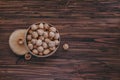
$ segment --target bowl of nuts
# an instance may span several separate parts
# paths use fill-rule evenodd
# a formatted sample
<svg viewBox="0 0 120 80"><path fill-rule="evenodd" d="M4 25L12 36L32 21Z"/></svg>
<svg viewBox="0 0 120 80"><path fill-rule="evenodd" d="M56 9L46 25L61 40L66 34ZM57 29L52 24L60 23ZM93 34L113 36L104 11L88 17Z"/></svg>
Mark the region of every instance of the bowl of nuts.
<svg viewBox="0 0 120 80"><path fill-rule="evenodd" d="M57 29L52 25L48 23L44 22L39 22L34 24L33 24L28 28L26 33L25 36L25 45L28 51L33 55L37 57L46 57L50 56L55 53L58 48L60 44L60 35Z"/></svg>

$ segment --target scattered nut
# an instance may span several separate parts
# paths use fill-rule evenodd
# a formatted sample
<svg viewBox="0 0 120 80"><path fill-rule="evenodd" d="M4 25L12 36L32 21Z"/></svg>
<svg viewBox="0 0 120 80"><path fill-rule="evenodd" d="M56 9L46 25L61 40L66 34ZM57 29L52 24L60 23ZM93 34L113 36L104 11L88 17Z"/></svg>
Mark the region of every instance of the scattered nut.
<svg viewBox="0 0 120 80"><path fill-rule="evenodd" d="M32 56L30 55L32 54L27 54L29 53L25 54L24 58L25 56L25 60L30 60Z"/></svg>
<svg viewBox="0 0 120 80"><path fill-rule="evenodd" d="M64 44L63 47L64 50L68 50L69 49L69 45L68 44Z"/></svg>

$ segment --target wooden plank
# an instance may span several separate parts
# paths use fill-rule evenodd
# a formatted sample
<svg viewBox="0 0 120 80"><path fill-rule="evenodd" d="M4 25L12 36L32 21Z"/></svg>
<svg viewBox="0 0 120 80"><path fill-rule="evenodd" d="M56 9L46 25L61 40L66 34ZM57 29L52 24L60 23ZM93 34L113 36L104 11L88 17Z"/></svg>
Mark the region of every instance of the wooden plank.
<svg viewBox="0 0 120 80"><path fill-rule="evenodd" d="M34 80L120 80L120 24L120 1L118 0L63 0L0 0L0 56L0 80L27 80L25 79ZM24 57L19 57L13 54L9 47L8 40L10 35L14 30L19 29L27 29L30 25L40 21L45 21L52 24L56 26L56 27L59 31L61 35L61 43L60 47L54 55L47 58L37 58L33 57L30 61L26 61L25 62ZM61 46L65 43L67 43L70 45L70 49L68 51L64 51Z"/></svg>

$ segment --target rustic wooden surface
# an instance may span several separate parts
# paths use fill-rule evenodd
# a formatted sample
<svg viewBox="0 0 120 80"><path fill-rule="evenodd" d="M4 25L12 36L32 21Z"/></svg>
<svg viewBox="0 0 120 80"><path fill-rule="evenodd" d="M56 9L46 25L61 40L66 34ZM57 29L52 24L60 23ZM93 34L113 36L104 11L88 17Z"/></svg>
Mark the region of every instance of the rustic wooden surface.
<svg viewBox="0 0 120 80"><path fill-rule="evenodd" d="M14 0L0 0L0 80L120 80L120 1L118 0L18 0L20 1ZM31 61L25 61L23 57L21 57L15 56L9 47L8 42L9 37L12 32L17 29L26 29L30 24L34 23L39 21L45 21L50 23L56 26L60 32L62 40L61 46L60 47L58 51L53 56L46 58L37 58L33 57ZM69 51L63 51L62 46L63 43L67 43L71 46L70 47Z"/></svg>

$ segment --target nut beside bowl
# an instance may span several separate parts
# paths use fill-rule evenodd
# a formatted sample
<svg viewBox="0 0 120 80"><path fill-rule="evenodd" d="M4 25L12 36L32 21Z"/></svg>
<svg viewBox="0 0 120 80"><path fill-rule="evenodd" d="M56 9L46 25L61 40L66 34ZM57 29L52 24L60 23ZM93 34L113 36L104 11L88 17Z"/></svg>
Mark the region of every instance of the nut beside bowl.
<svg viewBox="0 0 120 80"><path fill-rule="evenodd" d="M60 35L57 29L52 25L45 22L38 22L40 23L36 23L32 25L28 28L26 33L25 36L25 45L28 51L33 55L37 57L47 57L53 55L57 50L60 44Z"/></svg>

